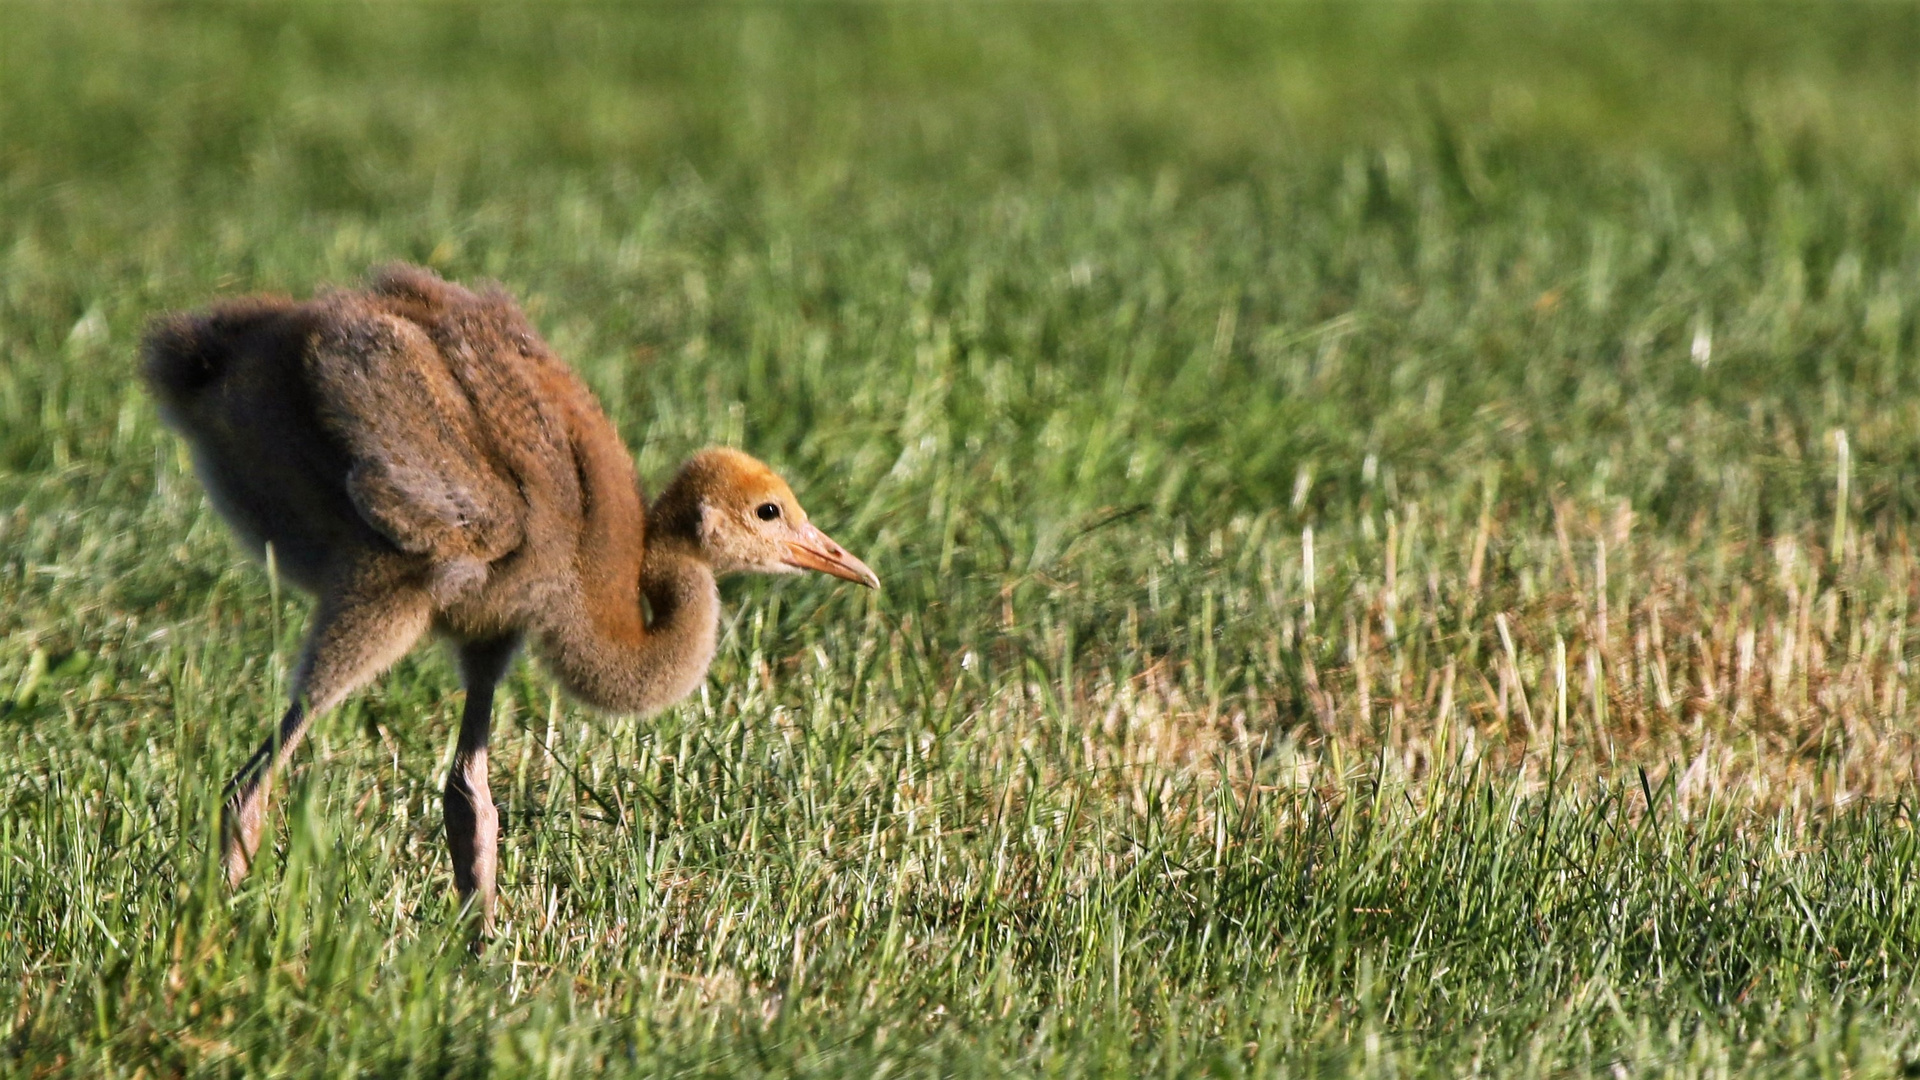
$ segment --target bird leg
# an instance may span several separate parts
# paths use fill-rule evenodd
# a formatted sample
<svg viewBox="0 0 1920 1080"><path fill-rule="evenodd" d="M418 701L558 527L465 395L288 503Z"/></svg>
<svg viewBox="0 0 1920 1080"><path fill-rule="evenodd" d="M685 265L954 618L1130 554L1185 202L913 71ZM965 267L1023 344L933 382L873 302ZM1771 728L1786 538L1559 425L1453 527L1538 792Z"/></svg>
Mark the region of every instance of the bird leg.
<svg viewBox="0 0 1920 1080"><path fill-rule="evenodd" d="M237 887L247 874L257 849L262 829L269 781L272 773L293 751L303 739L310 722L310 714L297 694L296 699L283 716L275 734L263 743L226 785L222 825L223 861L230 887Z"/></svg>
<svg viewBox="0 0 1920 1080"><path fill-rule="evenodd" d="M496 889L498 815L488 783L488 749L493 694L519 643L516 636L467 644L460 647L460 660L467 693L456 750L443 794L444 816L456 887L464 910L477 918L476 932L483 937L492 933Z"/></svg>
<svg viewBox="0 0 1920 1080"><path fill-rule="evenodd" d="M302 742L313 717L328 711L406 653L429 624L429 606L426 594L416 588L394 588L391 583L364 577L324 598L317 610L294 682L293 700L277 728L227 784L222 819L222 858L230 886L238 886L252 865L259 844L271 778Z"/></svg>

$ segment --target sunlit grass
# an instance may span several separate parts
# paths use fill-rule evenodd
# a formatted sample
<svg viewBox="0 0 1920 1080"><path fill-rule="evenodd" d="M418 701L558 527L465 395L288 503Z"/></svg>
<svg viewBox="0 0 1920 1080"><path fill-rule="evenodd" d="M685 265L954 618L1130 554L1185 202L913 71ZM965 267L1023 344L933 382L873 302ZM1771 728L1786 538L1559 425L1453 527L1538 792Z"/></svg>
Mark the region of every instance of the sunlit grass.
<svg viewBox="0 0 1920 1080"><path fill-rule="evenodd" d="M0 7L0 1073L106 1075L703 1073L709 1075L1888 1074L1915 1058L1916 880L1910 530L1920 503L1915 15L1901 7L899 6ZM719 660L699 697L650 720L594 716L525 665L502 688L492 786L503 807L503 934L475 958L455 927L438 808L459 690L445 657L424 649L322 725L278 795L264 865L231 895L208 857L220 784L278 711L306 610L234 550L132 378L134 338L149 313L252 289L308 292L398 257L505 283L600 394L651 479L702 443L737 443L778 464L817 518L886 579L873 596L818 581L732 584Z"/></svg>

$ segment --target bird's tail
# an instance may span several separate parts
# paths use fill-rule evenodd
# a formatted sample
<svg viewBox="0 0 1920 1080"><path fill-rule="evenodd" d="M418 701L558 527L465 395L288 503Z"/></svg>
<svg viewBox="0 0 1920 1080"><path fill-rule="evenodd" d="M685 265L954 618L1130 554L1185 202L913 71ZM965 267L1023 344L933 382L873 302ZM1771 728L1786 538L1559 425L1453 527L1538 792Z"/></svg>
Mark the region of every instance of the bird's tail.
<svg viewBox="0 0 1920 1080"><path fill-rule="evenodd" d="M286 312L288 304L284 299L263 297L236 301L192 314L174 313L157 317L148 324L141 342L142 377L164 410L178 416L190 410L194 401L221 380L234 360L236 348L267 321Z"/></svg>
<svg viewBox="0 0 1920 1080"><path fill-rule="evenodd" d="M157 318L148 325L141 342L142 375L150 390L162 404L171 410L180 410L220 376L226 365L227 351L204 333L197 317L177 314Z"/></svg>

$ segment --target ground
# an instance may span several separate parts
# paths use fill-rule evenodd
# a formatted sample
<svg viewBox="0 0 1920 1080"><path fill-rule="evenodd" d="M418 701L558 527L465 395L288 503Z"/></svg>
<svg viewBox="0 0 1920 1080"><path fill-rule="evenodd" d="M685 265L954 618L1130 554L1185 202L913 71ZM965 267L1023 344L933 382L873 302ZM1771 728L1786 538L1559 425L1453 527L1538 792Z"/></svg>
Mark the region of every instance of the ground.
<svg viewBox="0 0 1920 1080"><path fill-rule="evenodd" d="M0 6L0 1073L79 1076L402 1075L1888 1075L1920 1058L1912 528L1920 514L1920 14L1907 5L443 5ZM220 785L276 715L308 605L233 547L133 377L135 337L150 314L251 290L311 291L396 257L506 284L595 388L653 482L704 443L742 446L782 468L818 521L886 579L876 595L821 579L730 583L719 661L696 699L650 720L594 715L523 663L503 689L493 770L503 821L503 934L474 957L451 910L438 800L460 696L444 652L424 648L327 721L280 790L259 870L230 894L212 852Z"/></svg>

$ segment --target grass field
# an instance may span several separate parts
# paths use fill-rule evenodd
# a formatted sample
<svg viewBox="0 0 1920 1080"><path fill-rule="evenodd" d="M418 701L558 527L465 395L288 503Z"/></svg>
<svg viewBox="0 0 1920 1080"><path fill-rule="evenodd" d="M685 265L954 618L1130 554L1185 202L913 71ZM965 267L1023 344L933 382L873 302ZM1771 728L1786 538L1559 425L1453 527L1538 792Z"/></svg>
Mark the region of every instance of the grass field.
<svg viewBox="0 0 1920 1080"><path fill-rule="evenodd" d="M8 5L0 21L0 1075L746 1076L1898 1075L1920 1061L1920 851L1914 832L1920 401L1920 9L1899 4L850 5ZM731 583L719 661L696 699L650 720L593 715L523 663L498 705L493 787L502 804L504 933L470 957L451 908L438 800L460 696L445 654L423 649L327 721L279 789L262 867L230 894L211 855L220 785L277 713L308 605L237 554L132 377L136 334L150 313L258 288L304 293L397 257L507 284L593 385L652 479L703 443L739 444L785 470L816 518L886 579L877 595L817 580Z"/></svg>

